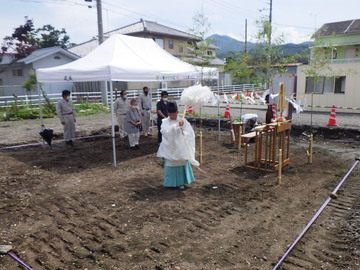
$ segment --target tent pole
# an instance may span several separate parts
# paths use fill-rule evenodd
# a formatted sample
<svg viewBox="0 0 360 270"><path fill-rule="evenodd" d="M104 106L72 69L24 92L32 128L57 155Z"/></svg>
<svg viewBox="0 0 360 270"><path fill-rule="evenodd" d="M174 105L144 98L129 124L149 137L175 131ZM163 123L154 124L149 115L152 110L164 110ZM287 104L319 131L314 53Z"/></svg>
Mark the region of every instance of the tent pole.
<svg viewBox="0 0 360 270"><path fill-rule="evenodd" d="M38 94L38 98L39 114L41 129L42 132L44 129L43 116L42 107L42 103L41 90L39 82L37 85ZM43 141L43 147L45 147L45 143L43 138L42 143Z"/></svg>
<svg viewBox="0 0 360 270"><path fill-rule="evenodd" d="M116 153L115 136L114 119L114 115L113 98L113 87L111 79L109 82L110 86L110 99L111 117L111 121L112 133L112 137L113 155L113 164L115 167L117 166L116 161ZM106 91L107 93L108 84L107 82L105 83L106 87Z"/></svg>

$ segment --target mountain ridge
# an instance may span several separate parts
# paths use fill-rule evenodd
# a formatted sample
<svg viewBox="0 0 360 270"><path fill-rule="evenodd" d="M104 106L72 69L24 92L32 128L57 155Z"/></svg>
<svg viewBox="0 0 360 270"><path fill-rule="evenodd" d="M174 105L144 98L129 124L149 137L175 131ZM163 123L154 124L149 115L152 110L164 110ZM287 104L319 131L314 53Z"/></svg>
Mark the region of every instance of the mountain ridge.
<svg viewBox="0 0 360 270"><path fill-rule="evenodd" d="M245 42L237 40L226 35L213 34L205 39L208 40L213 44L218 47L217 52L217 56L220 58L225 58L228 56L234 56L238 52L244 51L245 47ZM281 49L284 56L294 55L299 54L305 54L310 55L310 46L314 42L308 41L297 44L295 43L287 43L280 45L280 49ZM252 42L247 42L247 50L250 54L256 43Z"/></svg>

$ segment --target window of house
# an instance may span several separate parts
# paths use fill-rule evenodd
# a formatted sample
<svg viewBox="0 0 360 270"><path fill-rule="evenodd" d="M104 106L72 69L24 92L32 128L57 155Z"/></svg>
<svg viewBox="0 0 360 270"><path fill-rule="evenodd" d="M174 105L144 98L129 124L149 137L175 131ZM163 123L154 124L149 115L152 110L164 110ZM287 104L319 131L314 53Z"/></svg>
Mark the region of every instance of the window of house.
<svg viewBox="0 0 360 270"><path fill-rule="evenodd" d="M306 84L305 93L322 93L323 85L324 81L323 77L316 77L318 78L312 77L306 77Z"/></svg>
<svg viewBox="0 0 360 270"><path fill-rule="evenodd" d="M335 80L335 84L334 93L345 93L345 86L346 80L346 76L339 76L341 77L336 77Z"/></svg>
<svg viewBox="0 0 360 270"><path fill-rule="evenodd" d="M154 38L153 40L162 48L164 48L164 40L161 38Z"/></svg>
<svg viewBox="0 0 360 270"><path fill-rule="evenodd" d="M337 51L338 50L334 49L332 51L332 59L337 59Z"/></svg>
<svg viewBox="0 0 360 270"><path fill-rule="evenodd" d="M23 70L21 69L17 69L15 70L16 69L12 70L12 75L15 77L23 76Z"/></svg>
<svg viewBox="0 0 360 270"><path fill-rule="evenodd" d="M0 78L0 85L3 85L3 80L4 79Z"/></svg>
<svg viewBox="0 0 360 270"><path fill-rule="evenodd" d="M173 49L174 47L174 41L173 40L169 40L168 44L169 48L169 49Z"/></svg>
<svg viewBox="0 0 360 270"><path fill-rule="evenodd" d="M335 77L325 77L321 76L323 77L307 77L306 80L305 93L315 93L322 94L345 93L345 84L346 78L345 76Z"/></svg>
<svg viewBox="0 0 360 270"><path fill-rule="evenodd" d="M210 56L214 55L213 54L213 52L211 51L207 51L207 55Z"/></svg>
<svg viewBox="0 0 360 270"><path fill-rule="evenodd" d="M183 46L180 45L179 48L179 52L182 53L183 51Z"/></svg>
<svg viewBox="0 0 360 270"><path fill-rule="evenodd" d="M62 58L59 56L55 56L54 59L59 60Z"/></svg>
<svg viewBox="0 0 360 270"><path fill-rule="evenodd" d="M324 86L323 93L334 93L334 77L324 77Z"/></svg>

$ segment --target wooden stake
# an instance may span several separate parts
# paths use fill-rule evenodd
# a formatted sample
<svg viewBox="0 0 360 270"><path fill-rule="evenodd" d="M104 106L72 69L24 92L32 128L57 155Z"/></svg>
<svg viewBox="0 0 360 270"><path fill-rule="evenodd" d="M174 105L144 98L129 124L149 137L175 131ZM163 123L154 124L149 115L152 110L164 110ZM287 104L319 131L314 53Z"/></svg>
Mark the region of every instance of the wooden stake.
<svg viewBox="0 0 360 270"><path fill-rule="evenodd" d="M199 136L199 162L201 165L203 161L202 160L202 155L203 157L202 150L203 140L202 131L200 131Z"/></svg>
<svg viewBox="0 0 360 270"><path fill-rule="evenodd" d="M309 139L309 146L307 154L308 154L308 163L311 164L312 164L313 148L313 134L310 134Z"/></svg>
<svg viewBox="0 0 360 270"><path fill-rule="evenodd" d="M278 184L281 185L282 183L282 150L280 147L279 152L279 156L278 171Z"/></svg>
<svg viewBox="0 0 360 270"><path fill-rule="evenodd" d="M183 116L182 114L182 119L186 118L185 117L188 106L186 103L184 106Z"/></svg>

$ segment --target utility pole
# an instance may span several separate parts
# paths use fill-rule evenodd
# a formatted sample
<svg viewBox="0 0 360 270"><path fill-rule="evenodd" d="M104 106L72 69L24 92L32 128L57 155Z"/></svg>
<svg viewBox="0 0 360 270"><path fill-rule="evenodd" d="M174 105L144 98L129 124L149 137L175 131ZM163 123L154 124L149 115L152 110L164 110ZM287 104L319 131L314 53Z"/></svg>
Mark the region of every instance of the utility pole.
<svg viewBox="0 0 360 270"><path fill-rule="evenodd" d="M245 19L245 38L244 51L245 57L247 54L247 19Z"/></svg>
<svg viewBox="0 0 360 270"><path fill-rule="evenodd" d="M96 1L97 11L97 15L98 33L98 38L99 46L104 40L103 26L102 11L102 5L101 0L95 0ZM92 2L93 0L83 0L86 2ZM90 6L89 4L88 8L92 8L91 4Z"/></svg>
<svg viewBox="0 0 360 270"><path fill-rule="evenodd" d="M97 4L97 11L98 29L98 36L99 46L104 40L103 26L102 11L102 7L101 0L96 0Z"/></svg>
<svg viewBox="0 0 360 270"><path fill-rule="evenodd" d="M269 21L269 46L271 45L271 41L272 29L272 0L270 0L270 6Z"/></svg>
<svg viewBox="0 0 360 270"><path fill-rule="evenodd" d="M97 14L98 34L98 42L100 46L103 43L104 39L103 27L102 10L102 5L101 0L94 0L96 1L97 10ZM106 86L107 82L100 82L100 88L102 99L103 104L107 105L108 104L107 93L107 88ZM93 0L85 0L85 2L93 2ZM91 4L87 7L92 8Z"/></svg>

